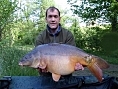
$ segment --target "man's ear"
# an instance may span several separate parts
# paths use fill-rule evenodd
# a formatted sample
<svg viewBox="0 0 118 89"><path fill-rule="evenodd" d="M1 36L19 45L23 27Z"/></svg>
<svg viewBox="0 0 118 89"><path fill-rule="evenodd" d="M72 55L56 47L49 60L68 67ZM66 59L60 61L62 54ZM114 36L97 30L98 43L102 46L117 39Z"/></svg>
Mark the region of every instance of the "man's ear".
<svg viewBox="0 0 118 89"><path fill-rule="evenodd" d="M60 16L59 21L61 21L61 17Z"/></svg>
<svg viewBox="0 0 118 89"><path fill-rule="evenodd" d="M45 16L45 21L47 24L47 18Z"/></svg>

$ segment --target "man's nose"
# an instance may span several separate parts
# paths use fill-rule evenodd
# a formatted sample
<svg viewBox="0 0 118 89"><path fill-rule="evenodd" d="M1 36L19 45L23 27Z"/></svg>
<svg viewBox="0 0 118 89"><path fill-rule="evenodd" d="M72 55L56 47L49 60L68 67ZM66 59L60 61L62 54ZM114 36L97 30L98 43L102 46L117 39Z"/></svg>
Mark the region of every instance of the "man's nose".
<svg viewBox="0 0 118 89"><path fill-rule="evenodd" d="M55 21L55 17L52 17L52 21Z"/></svg>

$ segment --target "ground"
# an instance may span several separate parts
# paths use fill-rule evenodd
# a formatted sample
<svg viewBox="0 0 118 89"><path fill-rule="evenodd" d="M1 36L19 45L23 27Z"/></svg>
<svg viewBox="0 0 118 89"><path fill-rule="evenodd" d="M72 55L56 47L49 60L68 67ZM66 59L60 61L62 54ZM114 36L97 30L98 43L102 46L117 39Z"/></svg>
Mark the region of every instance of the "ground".
<svg viewBox="0 0 118 89"><path fill-rule="evenodd" d="M118 65L116 65L110 64L110 67L107 69L103 69L103 74L106 75L118 77ZM88 68L86 68L83 70L76 71L72 74L75 76L85 76L92 75L90 71L89 72Z"/></svg>

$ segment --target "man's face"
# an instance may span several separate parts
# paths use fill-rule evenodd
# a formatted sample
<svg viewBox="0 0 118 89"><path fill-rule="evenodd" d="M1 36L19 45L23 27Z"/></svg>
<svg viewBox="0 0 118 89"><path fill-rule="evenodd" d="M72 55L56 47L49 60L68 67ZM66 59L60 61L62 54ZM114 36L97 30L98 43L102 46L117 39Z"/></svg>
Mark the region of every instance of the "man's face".
<svg viewBox="0 0 118 89"><path fill-rule="evenodd" d="M49 27L53 30L57 29L58 26L60 21L60 17L58 12L55 8L53 11L49 9L47 12L47 14L46 21Z"/></svg>

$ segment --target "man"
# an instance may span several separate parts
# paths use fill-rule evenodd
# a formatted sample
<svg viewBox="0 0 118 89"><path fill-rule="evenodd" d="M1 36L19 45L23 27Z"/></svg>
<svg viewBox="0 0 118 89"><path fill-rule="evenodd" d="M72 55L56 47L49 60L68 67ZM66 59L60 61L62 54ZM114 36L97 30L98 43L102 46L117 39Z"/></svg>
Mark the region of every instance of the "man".
<svg viewBox="0 0 118 89"><path fill-rule="evenodd" d="M47 28L39 34L38 39L37 37L35 46L42 44L49 43L54 43L52 42L61 43L69 44L75 46L75 43L74 38L71 32L61 27L60 20L61 19L60 16L60 12L57 8L53 7L49 7L46 11L46 19L45 17L47 24Z"/></svg>
<svg viewBox="0 0 118 89"><path fill-rule="evenodd" d="M70 31L63 28L60 23L60 18L61 20L60 15L60 11L55 7L49 7L46 11L46 19L45 17L47 24L47 25L46 29L41 32L36 39L35 46L42 45L40 44L55 43L62 43L71 45L75 46L76 45L74 39L74 37ZM41 70L39 71L41 75L48 75L51 73L46 73L46 69L44 70L39 69ZM83 71L83 69L82 65L78 64L75 66L75 70L82 69Z"/></svg>

